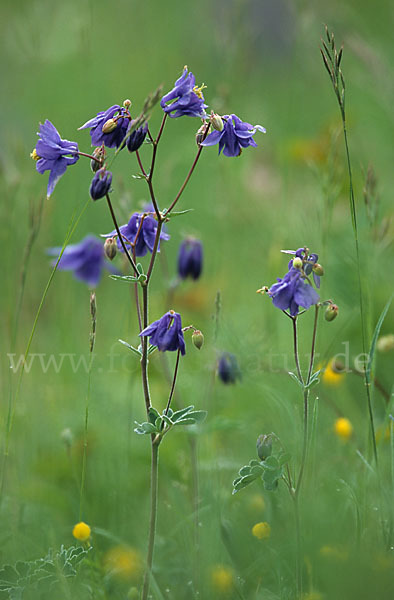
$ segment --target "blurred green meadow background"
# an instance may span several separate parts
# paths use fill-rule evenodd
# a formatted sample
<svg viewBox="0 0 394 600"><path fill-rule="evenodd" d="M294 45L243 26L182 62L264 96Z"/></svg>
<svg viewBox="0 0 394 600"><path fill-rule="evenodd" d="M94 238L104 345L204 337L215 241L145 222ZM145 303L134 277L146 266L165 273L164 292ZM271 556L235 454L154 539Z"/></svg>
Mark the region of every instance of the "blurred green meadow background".
<svg viewBox="0 0 394 600"><path fill-rule="evenodd" d="M349 139L355 186L368 345L380 314L393 291L393 185L394 83L393 6L389 2L252 0L137 2L3 0L0 9L2 27L1 204L2 291L1 296L1 451L3 455L9 403L15 399L19 371L10 369L10 353L17 362L25 350L39 304L51 271L46 248L63 245L72 217L79 214L88 200L91 170L83 158L60 180L52 197L46 201L47 174L39 176L30 157L39 123L49 118L64 138L78 142L81 151L90 152L90 135L76 129L99 111L130 97L133 114L138 114L146 96L160 84L168 92L186 64L202 84L207 104L220 114L235 113L245 121L266 126L267 134L256 134L257 148L245 149L240 158L217 157L217 147L206 148L178 206L195 210L167 223L171 240L163 245L153 278L150 313L152 322L170 308L181 313L184 326L192 323L204 332L205 344L199 352L188 339L177 386L176 407L192 404L209 412L205 423L196 431L176 430L161 445L158 525L151 598L293 598L295 541L293 508L285 486L267 493L260 481L232 496L232 483L240 467L255 457L257 436L274 430L299 465L302 439L302 400L299 388L285 372L293 369L291 323L257 290L285 274L288 260L279 250L308 246L325 268L320 298L335 300L340 314L334 322L319 321L317 360L324 367L336 354L354 370L362 348L354 242L349 209L347 170L339 110L318 49L326 22L334 32L338 46L344 44L342 67L345 76ZM311 599L394 597L394 533L391 529L394 501L394 444L390 422L394 351L377 351L374 375L383 391L374 387L373 398L382 490L373 467L366 397L362 375L351 372L337 376L328 370L312 393L313 433L300 503L304 545L304 597ZM24 376L16 405L0 511L0 563L7 564L44 558L50 548L75 545L71 529L79 520L79 489L88 376L81 360L89 357L89 289L67 272L57 272L47 295L30 350L35 357ZM91 567L85 566L76 592L65 578L56 598L127 598L139 587L146 550L149 510L150 440L133 432L134 422L145 419L139 362L117 339L137 345L137 321L129 285L111 280L105 272L97 289L97 335L91 381L86 490L82 519L92 527ZM161 208L169 206L193 161L198 118L169 119L158 152L155 188ZM140 171L134 156L122 152L114 163L113 202L122 224L149 200L146 184L132 177ZM177 288L168 307L168 285L175 275L178 246L185 235L194 235L204 242L204 271L198 282L186 281ZM102 234L113 229L104 200L88 205L71 240L78 243L87 233ZM152 402L159 410L165 407L169 387L159 352L150 360ZM217 358L223 350L236 355L243 377L233 385L224 385L216 375ZM314 315L308 313L300 319L301 363L306 370ZM350 420L353 434L340 438L333 428L339 416ZM32 210L35 215L44 201L38 234L30 248ZM270 536L259 540L251 529L261 521L270 525ZM199 498L194 499L193 455L198 457ZM393 308L383 323L381 335L394 333ZM155 107L149 126L156 133L161 120L160 106ZM23 595L0 597L47 598L43 591L26 589ZM365 198L367 172L377 180ZM140 153L147 163L151 150L148 146ZM196 508L200 551L196 552ZM175 356L167 357L171 370Z"/></svg>

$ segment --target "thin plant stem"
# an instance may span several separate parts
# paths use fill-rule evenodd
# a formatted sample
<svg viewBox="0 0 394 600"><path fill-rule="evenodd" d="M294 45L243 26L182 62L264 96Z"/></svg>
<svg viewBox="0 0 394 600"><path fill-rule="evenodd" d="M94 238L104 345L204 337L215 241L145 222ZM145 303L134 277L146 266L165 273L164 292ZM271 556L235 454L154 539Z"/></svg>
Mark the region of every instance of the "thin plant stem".
<svg viewBox="0 0 394 600"><path fill-rule="evenodd" d="M88 382L86 398L84 430L83 453L81 475L80 490L79 513L79 521L82 520L83 507L86 473L87 450L88 442L88 430L89 408L91 392L91 377L94 354L93 354L96 336L96 325L97 321L96 314L97 311L96 306L96 296L93 291L90 296L91 331L90 334L89 347L90 357L88 371Z"/></svg>
<svg viewBox="0 0 394 600"><path fill-rule="evenodd" d="M173 209L177 203L181 196L197 164L203 149L203 146L200 145L197 152L196 156L190 169L182 185L175 198L168 209L165 215L168 215ZM208 131L209 125L207 124L203 139L205 139Z"/></svg>
<svg viewBox="0 0 394 600"><path fill-rule="evenodd" d="M167 415L169 410L172 399L174 393L176 382L178 372L180 356L180 351L178 348L177 354L176 361L172 383L168 401L167 404L164 415Z"/></svg>
<svg viewBox="0 0 394 600"><path fill-rule="evenodd" d="M148 372L148 339L145 335L142 339L142 352L141 363L142 379L145 403L147 414L148 414L151 404L149 387ZM143 300L143 328L145 329L148 325L148 281L142 286Z"/></svg>
<svg viewBox="0 0 394 600"><path fill-rule="evenodd" d="M139 276L139 273L135 263L130 255L128 251L122 235L119 228L110 198L109 194L107 192L106 197L108 206L115 228L117 232L118 238L122 246L126 256L136 276Z"/></svg>
<svg viewBox="0 0 394 600"><path fill-rule="evenodd" d="M149 582L151 574L153 559L155 536L156 531L157 513L158 485L158 470L159 448L159 444L152 440L151 447L151 504L148 543L148 548L146 568L144 579L142 595L142 600L147 600L149 591Z"/></svg>
<svg viewBox="0 0 394 600"><path fill-rule="evenodd" d="M297 316L293 317L291 317L293 325L293 339L294 357L299 381L303 384L303 379L299 361L298 344L297 323Z"/></svg>

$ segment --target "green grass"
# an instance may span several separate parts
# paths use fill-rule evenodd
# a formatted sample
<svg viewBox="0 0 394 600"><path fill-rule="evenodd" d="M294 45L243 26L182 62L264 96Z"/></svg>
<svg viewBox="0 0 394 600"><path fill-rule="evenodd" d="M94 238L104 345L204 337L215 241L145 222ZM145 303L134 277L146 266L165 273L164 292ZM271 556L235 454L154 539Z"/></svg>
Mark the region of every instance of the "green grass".
<svg viewBox="0 0 394 600"><path fill-rule="evenodd" d="M196 436L200 487L199 520L200 554L196 558L190 433L179 430L164 440L160 455L159 508L152 598L194 598L192 581L199 582L201 598L221 597L212 586L212 570L228 567L229 589L222 597L251 600L295 597L295 538L293 508L285 485L276 492L265 492L260 481L232 496L232 482L241 466L254 457L257 435L275 431L299 465L302 441L302 401L299 388L284 372L293 369L291 322L255 291L286 272L287 259L279 250L309 245L325 268L320 297L333 299L339 306L339 317L331 323L319 320L317 363L343 352L348 341L351 361L362 352L356 267L343 144L337 107L318 49L325 21L334 30L338 46L344 41L343 68L346 74L348 131L353 170L369 340L393 289L392 225L384 236L369 227L362 195L365 171L371 162L378 178L379 222L392 216L391 191L393 118L390 67L393 61L389 5L364 3L286 3L274 29L266 11L276 3L239 2L193 5L172 0L166 3L117 2L115 9L104 2L34 3L1 3L3 34L2 175L1 230L2 263L0 388L1 392L0 438L3 449L10 384L15 393L17 376L10 374L7 353L23 354L51 268L44 249L63 244L73 211L86 203L92 173L83 158L60 181L51 199L45 202L40 232L31 252L16 344L10 345L25 244L29 234L28 207L46 194L46 176L38 176L29 155L35 144L38 121L50 118L65 138L78 141L81 150L89 152L89 135L75 130L99 110L130 97L136 114L147 94L162 83L167 92L185 63L207 87L205 96L219 113L235 112L245 120L266 126L267 135L256 134L258 149L246 149L239 159L218 158L216 148L206 148L178 208L195 210L168 223L171 239L164 251L171 277L175 274L178 243L186 233L202 238L205 256L203 277L196 283L186 282L175 291L172 307L166 306L165 276L159 259L153 277L150 312L152 321L170 308L181 312L184 325L192 324L204 331L205 344L199 353L190 342L180 368L176 402L208 410L208 417ZM382 519L386 532L392 516L392 441L383 435L393 410L375 387L373 401L382 487L380 498L370 442L366 397L362 378L349 372L334 386L322 382L310 392L317 416L300 503L304 545L304 591L312 598L349 598L392 597L393 539L382 539ZM58 597L90 598L84 583L90 584L97 598L123 598L138 581L101 577L107 551L120 543L135 549L145 558L149 512L149 439L133 434L134 420L144 420L144 403L138 361L117 339L137 344L137 320L128 286L104 276L97 290L97 333L91 385L84 520L93 528L93 550L74 584L67 580ZM15 413L0 521L0 564L44 558L50 548L73 545L72 527L78 520L87 372L73 371L67 359L58 373L51 368L44 375L36 358L30 373L25 373ZM58 272L49 290L31 347L31 353L89 355L89 291L69 273ZM194 157L197 120L184 118L168 122L158 153L155 187L161 208L170 205ZM121 153L114 163L113 201L121 223L149 197L144 182L130 178L139 171L134 157ZM88 233L106 233L113 228L104 200L89 204L72 239L77 242ZM244 376L235 386L225 386L213 376L219 351L235 353ZM162 410L168 397L168 387L159 354L150 360L153 405ZM391 353L376 352L373 373L391 395L393 383ZM306 371L314 311L300 318L300 360ZM354 426L352 438L344 443L332 432L337 416L346 416ZM256 540L250 529L261 520L272 526L269 540ZM221 290L219 336L214 341L215 296ZM394 331L392 307L383 322L381 336ZM150 121L156 132L162 115L157 107ZM68 427L73 435L68 449L61 434ZM35 589L25 597L41 598ZM141 151L147 163L150 148Z"/></svg>

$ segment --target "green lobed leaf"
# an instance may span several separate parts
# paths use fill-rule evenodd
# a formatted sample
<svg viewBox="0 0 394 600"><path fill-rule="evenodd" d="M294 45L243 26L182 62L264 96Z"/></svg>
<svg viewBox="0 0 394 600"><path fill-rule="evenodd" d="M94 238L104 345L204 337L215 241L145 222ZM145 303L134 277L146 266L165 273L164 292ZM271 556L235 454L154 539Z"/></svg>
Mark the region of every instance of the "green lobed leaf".
<svg viewBox="0 0 394 600"><path fill-rule="evenodd" d="M174 423L178 420L180 419L189 412L193 410L194 409L194 405L191 405L189 406L174 412L171 418Z"/></svg>
<svg viewBox="0 0 394 600"><path fill-rule="evenodd" d="M125 346L131 351L135 354L141 357L142 354L141 353L139 350L128 343L126 341L119 339L118 341Z"/></svg>

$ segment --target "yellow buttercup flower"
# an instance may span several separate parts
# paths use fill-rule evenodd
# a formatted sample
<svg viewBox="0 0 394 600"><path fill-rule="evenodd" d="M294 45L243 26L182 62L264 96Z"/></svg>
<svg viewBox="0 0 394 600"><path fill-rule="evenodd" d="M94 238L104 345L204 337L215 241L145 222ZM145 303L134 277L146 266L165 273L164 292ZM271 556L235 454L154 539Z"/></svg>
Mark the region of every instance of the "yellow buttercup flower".
<svg viewBox="0 0 394 600"><path fill-rule="evenodd" d="M252 533L256 538L260 540L269 538L271 533L271 529L270 525L266 522L259 522L254 525L252 529Z"/></svg>
<svg viewBox="0 0 394 600"><path fill-rule="evenodd" d="M335 421L334 430L337 436L344 440L349 440L352 435L353 429L353 427L351 423L347 418L343 417L339 418Z"/></svg>
<svg viewBox="0 0 394 600"><path fill-rule="evenodd" d="M80 541L84 542L88 540L90 538L91 534L91 530L90 526L83 522L78 522L74 527L72 533L75 538Z"/></svg>
<svg viewBox="0 0 394 600"><path fill-rule="evenodd" d="M321 375L322 382L326 385L332 386L336 386L343 382L345 374L343 370L343 366L336 361L335 360L331 360L324 369Z"/></svg>
<svg viewBox="0 0 394 600"><path fill-rule="evenodd" d="M226 566L220 565L216 565L212 570L211 576L211 580L212 586L217 593L224 594L229 593L233 589L234 583L234 574L232 569Z"/></svg>
<svg viewBox="0 0 394 600"><path fill-rule="evenodd" d="M124 580L130 580L134 581L139 579L143 571L143 561L138 550L123 545L119 545L109 549L104 557L104 568L107 573L111 573L112 575Z"/></svg>

